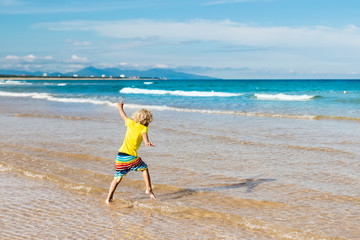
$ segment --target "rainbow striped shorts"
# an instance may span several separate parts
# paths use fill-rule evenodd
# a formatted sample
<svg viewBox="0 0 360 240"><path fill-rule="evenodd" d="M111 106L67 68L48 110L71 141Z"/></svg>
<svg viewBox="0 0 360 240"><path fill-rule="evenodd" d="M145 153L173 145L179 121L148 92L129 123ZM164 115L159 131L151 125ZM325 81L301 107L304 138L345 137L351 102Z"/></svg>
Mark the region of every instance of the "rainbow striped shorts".
<svg viewBox="0 0 360 240"><path fill-rule="evenodd" d="M132 156L125 153L119 152L117 156L115 165L116 169L115 177L113 178L119 178L125 176L126 174L132 170L135 171L142 171L147 169L148 167L146 163L142 161L141 157Z"/></svg>

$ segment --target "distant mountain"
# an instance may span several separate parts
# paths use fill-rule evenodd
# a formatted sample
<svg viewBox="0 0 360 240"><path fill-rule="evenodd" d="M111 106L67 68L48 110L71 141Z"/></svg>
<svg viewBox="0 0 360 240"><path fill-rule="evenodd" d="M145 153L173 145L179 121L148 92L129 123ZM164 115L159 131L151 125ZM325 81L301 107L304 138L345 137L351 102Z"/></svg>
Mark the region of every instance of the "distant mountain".
<svg viewBox="0 0 360 240"><path fill-rule="evenodd" d="M213 77L205 76L198 75L179 72L169 69L155 68L143 71L137 70L123 70L116 68L111 68L99 69L92 66L88 67L76 72L70 72L63 75L68 75L72 76L72 75L76 74L80 77L81 76L88 76L101 77L103 74L107 77L111 76L114 77L120 77L120 75L124 75L127 77L131 77L135 76L140 77L159 78L176 79L214 79Z"/></svg>
<svg viewBox="0 0 360 240"><path fill-rule="evenodd" d="M154 68L143 71L137 70L123 70L116 68L110 68L100 69L90 66L75 72L61 73L55 72L57 73L47 73L47 76L73 76L75 73L79 77L102 77L103 74L107 77L120 77L120 75L125 75L125 77L135 77L133 76L141 77L175 79L180 79L178 80L187 79L216 79L208 76L204 76L175 71L170 69ZM22 76L20 75L37 76L43 76L44 72L32 72L24 71L10 70L0 69L0 75L17 75Z"/></svg>

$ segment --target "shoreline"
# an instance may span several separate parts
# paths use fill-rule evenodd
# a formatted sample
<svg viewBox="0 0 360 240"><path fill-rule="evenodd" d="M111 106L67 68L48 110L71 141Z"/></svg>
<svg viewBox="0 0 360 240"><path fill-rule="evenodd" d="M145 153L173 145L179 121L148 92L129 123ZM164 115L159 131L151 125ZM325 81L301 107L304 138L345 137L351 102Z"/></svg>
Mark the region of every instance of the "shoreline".
<svg viewBox="0 0 360 240"><path fill-rule="evenodd" d="M1 98L0 115L2 130L0 170L5 174L0 177L0 201L4 203L0 210L5 230L0 233L0 239L45 238L93 238L100 232L104 238L124 238L145 236L150 239L167 239L171 235L184 240L191 234L198 231L197 238L262 239L332 239L336 238L349 239L360 234L357 226L358 194L352 189L358 189L360 185L358 174L359 144L359 127L344 122L316 121L305 121L282 119L241 118L224 115L156 111L156 121L151 123L150 136L157 143L155 148L140 148L139 152L150 168L151 179L159 201L152 201L144 193L144 185L141 173L129 173L115 192L113 205L107 206L104 202L114 170L114 155L126 132L116 109L88 103L69 104L46 101L46 95L39 95L40 98ZM52 85L47 87L40 84L12 86L16 91L46 93L48 88L64 90ZM108 85L105 80L94 83L97 93L105 95L108 89L118 90L117 85L136 85L142 82L125 84L113 82L102 91L100 85ZM83 84L79 81L78 91L83 90ZM20 221L25 223L19 227L15 224ZM73 87L64 93L73 93ZM90 213L82 216L85 211Z"/></svg>

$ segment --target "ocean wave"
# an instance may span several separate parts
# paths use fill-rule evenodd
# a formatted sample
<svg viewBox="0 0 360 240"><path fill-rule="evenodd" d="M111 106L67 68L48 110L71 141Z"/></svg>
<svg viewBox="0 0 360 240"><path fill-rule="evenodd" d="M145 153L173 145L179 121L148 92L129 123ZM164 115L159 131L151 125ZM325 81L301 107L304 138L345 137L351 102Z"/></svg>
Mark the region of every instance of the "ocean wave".
<svg viewBox="0 0 360 240"><path fill-rule="evenodd" d="M294 114L274 113L245 112L245 111L218 110L204 109L199 109L185 108L173 107L165 105L155 105L133 104L130 103L125 105L125 108L136 109L146 108L150 110L161 111L171 111L178 112L199 113L207 114L228 115L235 115L249 117L258 117L281 118L303 119L314 120L338 120L355 121L360 122L360 118L353 117L339 116L312 115L298 115ZM36 99L42 99L50 101L60 102L67 103L87 103L97 105L104 105L113 107L117 107L117 103L105 100L90 98L69 98L55 97L48 93L22 93L8 92L0 91L0 96L11 97L30 97Z"/></svg>
<svg viewBox="0 0 360 240"><path fill-rule="evenodd" d="M148 85L154 84L154 82L143 82L143 84Z"/></svg>
<svg viewBox="0 0 360 240"><path fill-rule="evenodd" d="M176 96L195 97L231 97L240 96L244 94L234 93L222 92L218 92L210 91L212 92L198 91L189 91L175 90L173 91L165 90L147 89L133 88L125 87L119 91L120 93L131 94L141 94L162 95L172 95Z"/></svg>
<svg viewBox="0 0 360 240"><path fill-rule="evenodd" d="M32 97L38 95L40 94L38 93L22 93L12 92L8 92L0 91L0 96L11 97Z"/></svg>
<svg viewBox="0 0 360 240"><path fill-rule="evenodd" d="M134 109L145 108L152 110L163 111L189 112L190 113L198 113L224 115L236 115L240 116L259 117L264 117L285 118L310 119L316 119L320 117L318 116L306 115L302 115L280 114L263 113L249 112L239 111L221 110L199 109L182 108L172 107L164 105L150 105L130 104L126 104L125 107Z"/></svg>
<svg viewBox="0 0 360 240"><path fill-rule="evenodd" d="M315 95L290 95L279 93L281 94L254 94L255 97L260 100L272 100L289 101L307 101L312 99L316 97Z"/></svg>
<svg viewBox="0 0 360 240"><path fill-rule="evenodd" d="M65 83L43 83L43 85L48 86L66 86L69 84Z"/></svg>
<svg viewBox="0 0 360 240"><path fill-rule="evenodd" d="M0 85L32 85L32 83L29 83L21 81L6 80L4 81L0 81Z"/></svg>
<svg viewBox="0 0 360 240"><path fill-rule="evenodd" d="M42 99L50 101L60 102L69 103L89 103L99 105L103 105L116 106L116 103L113 103L109 101L100 100L88 98L67 98L55 97L48 93L24 93L8 92L0 91L0 96L11 97L30 97L36 99Z"/></svg>
<svg viewBox="0 0 360 240"><path fill-rule="evenodd" d="M239 111L221 110L199 109L182 108L172 107L165 105L150 105L130 104L126 104L125 107L133 109L146 108L150 110L163 111L174 111L178 112L199 113L207 114L222 115L234 115L248 117L256 117L279 118L289 118L293 119L316 120L338 120L355 121L360 122L360 118L341 116L335 116L313 115L298 115L294 114L272 113L267 113L251 112ZM111 105L116 106L116 103Z"/></svg>

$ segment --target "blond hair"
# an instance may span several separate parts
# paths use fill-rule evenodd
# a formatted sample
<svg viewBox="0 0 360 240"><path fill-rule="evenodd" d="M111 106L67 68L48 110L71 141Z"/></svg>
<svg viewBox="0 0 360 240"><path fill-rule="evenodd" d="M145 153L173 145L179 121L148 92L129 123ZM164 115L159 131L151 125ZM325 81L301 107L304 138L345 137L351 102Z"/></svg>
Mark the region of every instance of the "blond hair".
<svg viewBox="0 0 360 240"><path fill-rule="evenodd" d="M151 121L152 123L153 119L152 112L148 110L144 109L142 109L133 114L132 118L133 118L135 122L139 123L145 126L148 126Z"/></svg>

